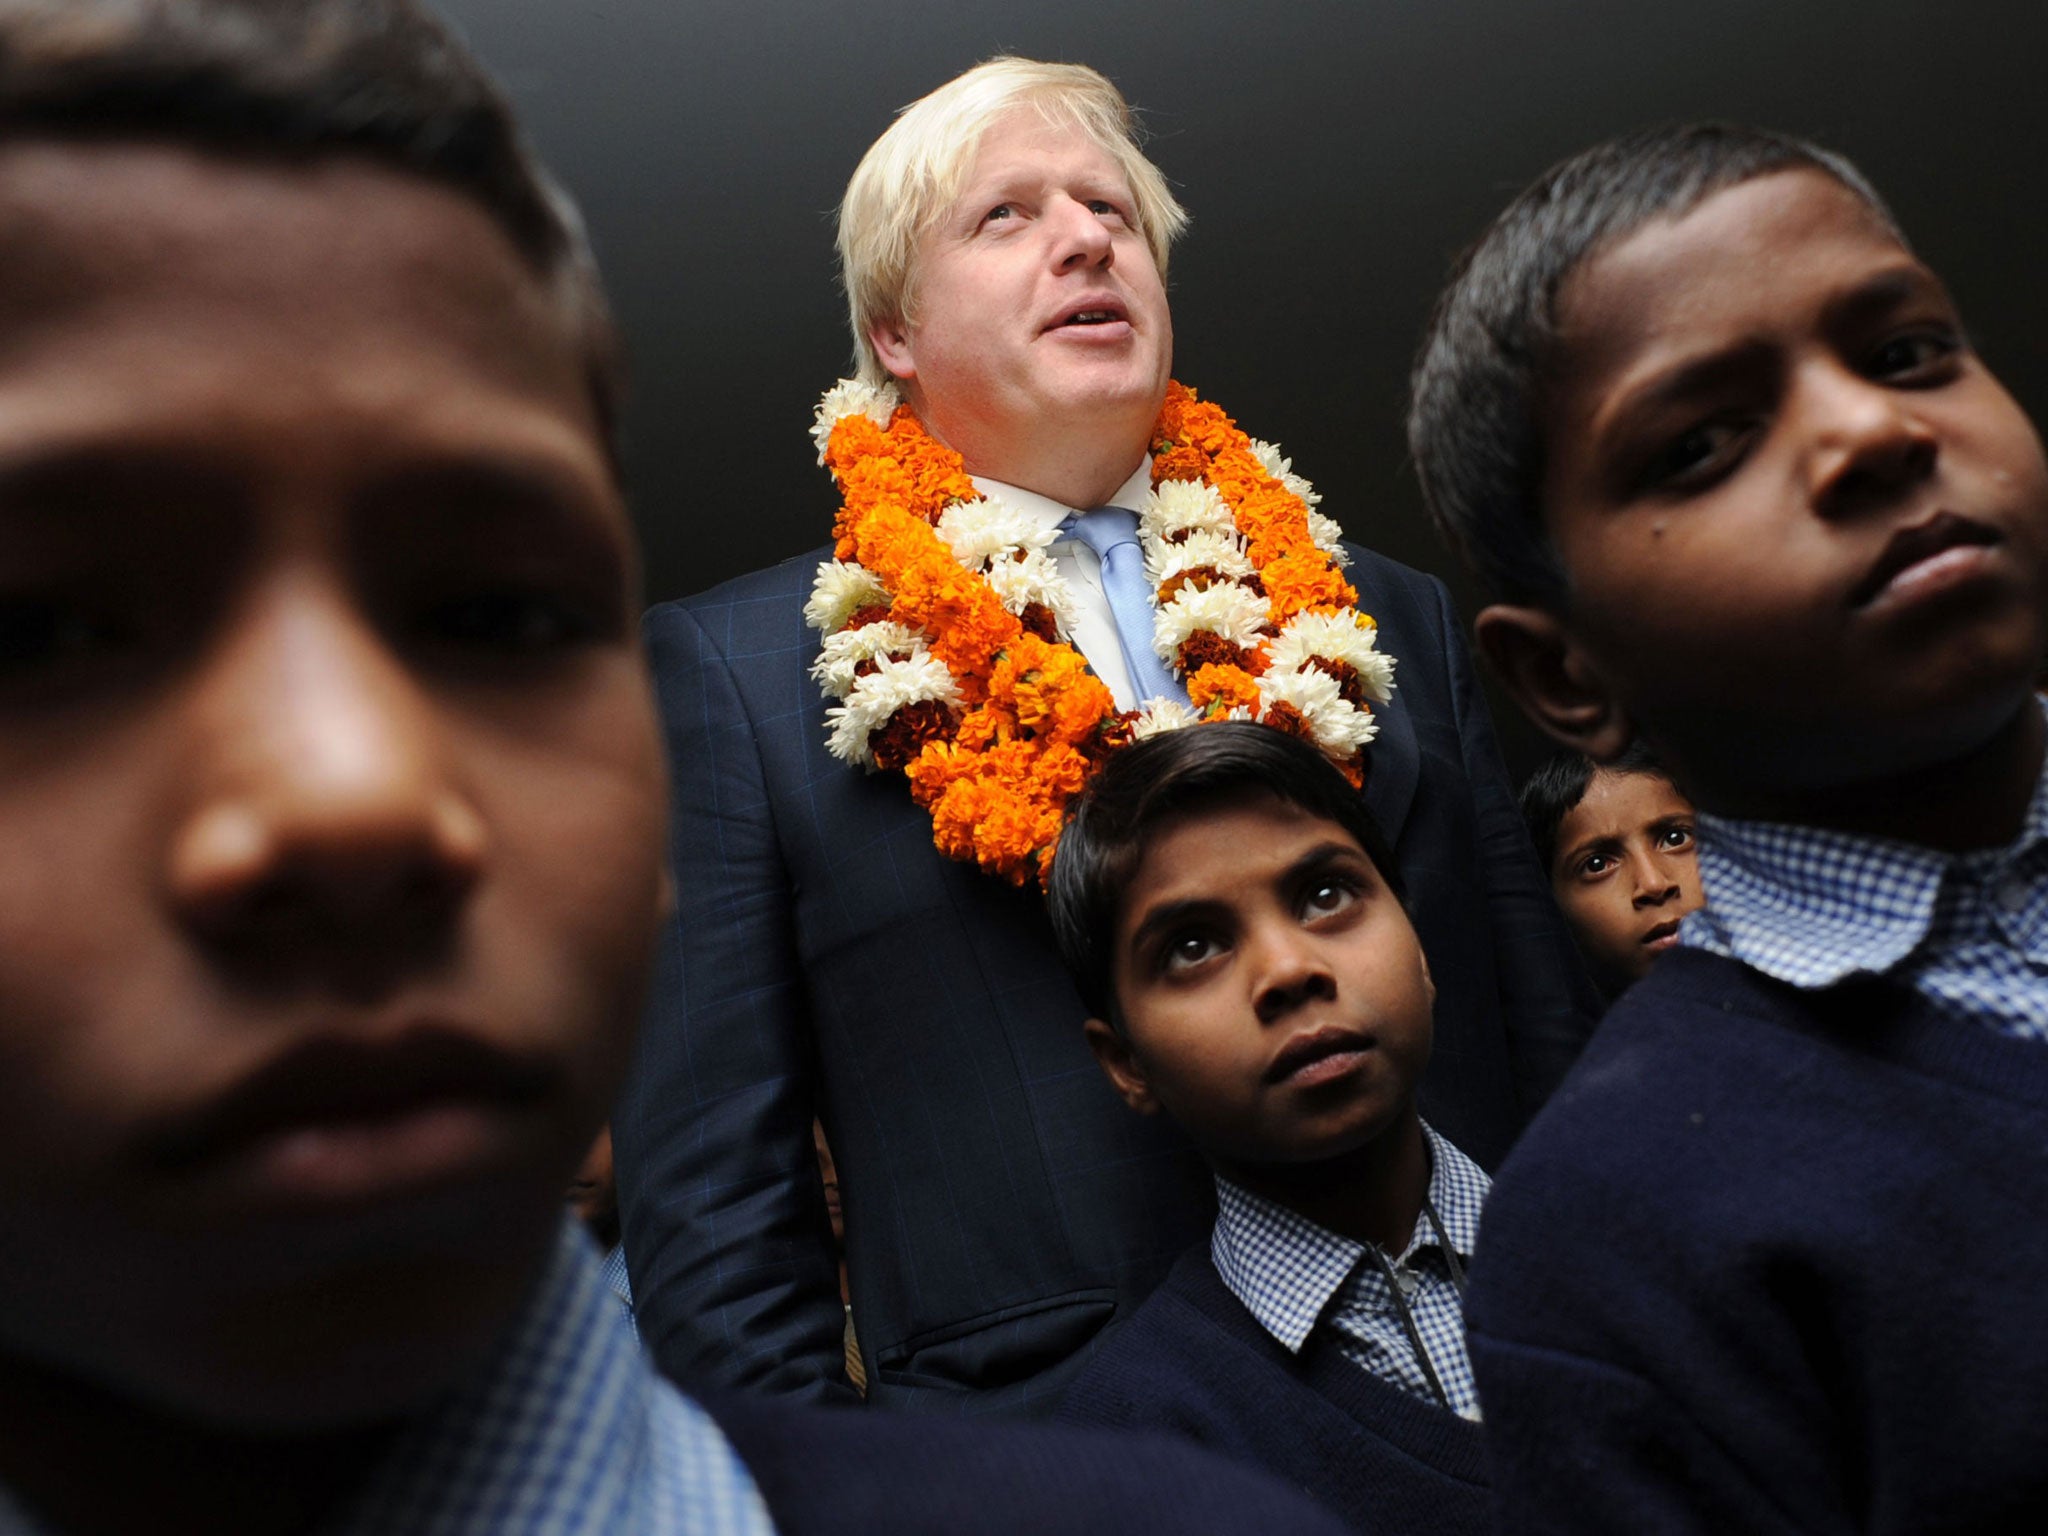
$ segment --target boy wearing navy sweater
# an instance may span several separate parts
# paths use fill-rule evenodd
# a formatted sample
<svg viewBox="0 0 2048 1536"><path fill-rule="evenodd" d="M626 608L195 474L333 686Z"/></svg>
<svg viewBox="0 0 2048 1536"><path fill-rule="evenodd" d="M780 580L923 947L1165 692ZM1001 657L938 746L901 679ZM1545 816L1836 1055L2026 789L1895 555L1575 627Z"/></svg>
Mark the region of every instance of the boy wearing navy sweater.
<svg viewBox="0 0 2048 1536"><path fill-rule="evenodd" d="M1951 301L1855 169L1811 145L1741 129L1693 126L1611 142L1552 171L1507 210L1453 278L1417 367L1410 439L1434 512L1496 591L1479 642L1529 712L1562 742L1609 761L1640 733L1698 807L1705 908L1684 925L1681 944L1623 999L1500 1174L1468 1311L1498 1504L1511 1531L1985 1531L2039 1520L2048 1493L2048 884L2043 706L2033 697L2048 593L2048 473L2034 428L1970 346Z"/></svg>
<svg viewBox="0 0 2048 1536"><path fill-rule="evenodd" d="M1109 1338L1062 1400L1061 1417L1088 1424L1171 1429L1283 1474L1363 1529L1441 1533L1485 1530L1487 1493L1459 1301L1488 1178L1417 1116L1414 1087L1430 1055L1434 990L1386 848L1359 795L1315 748L1263 725L1220 723L1152 736L1108 764L1064 829L1049 892L1055 934L1093 1015L1084 1026L1101 1067L1133 1110L1170 1115L1202 1149L1215 1172L1219 1210L1210 1243L1183 1256L1160 1289Z"/></svg>

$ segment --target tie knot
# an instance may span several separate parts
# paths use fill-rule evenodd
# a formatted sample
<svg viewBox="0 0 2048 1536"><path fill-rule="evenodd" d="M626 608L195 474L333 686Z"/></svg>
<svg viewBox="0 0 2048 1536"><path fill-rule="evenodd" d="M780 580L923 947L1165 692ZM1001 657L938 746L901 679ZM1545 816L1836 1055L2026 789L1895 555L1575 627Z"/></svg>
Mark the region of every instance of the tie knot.
<svg viewBox="0 0 2048 1536"><path fill-rule="evenodd" d="M1062 531L1081 541L1093 550L1099 558L1104 558L1110 549L1123 545L1137 543L1138 516L1131 510L1116 506L1105 506L1072 515L1061 524Z"/></svg>

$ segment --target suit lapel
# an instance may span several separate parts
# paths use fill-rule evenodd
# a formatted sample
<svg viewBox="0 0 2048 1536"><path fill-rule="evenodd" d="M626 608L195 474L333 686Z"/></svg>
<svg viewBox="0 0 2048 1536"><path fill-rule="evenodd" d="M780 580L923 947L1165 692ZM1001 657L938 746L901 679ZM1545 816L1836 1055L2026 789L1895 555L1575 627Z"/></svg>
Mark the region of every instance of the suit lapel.
<svg viewBox="0 0 2048 1536"><path fill-rule="evenodd" d="M1367 804L1390 847L1397 845L1419 781L1420 755L1415 729L1398 685L1390 702L1375 709L1379 732L1364 750L1369 767L1365 793Z"/></svg>

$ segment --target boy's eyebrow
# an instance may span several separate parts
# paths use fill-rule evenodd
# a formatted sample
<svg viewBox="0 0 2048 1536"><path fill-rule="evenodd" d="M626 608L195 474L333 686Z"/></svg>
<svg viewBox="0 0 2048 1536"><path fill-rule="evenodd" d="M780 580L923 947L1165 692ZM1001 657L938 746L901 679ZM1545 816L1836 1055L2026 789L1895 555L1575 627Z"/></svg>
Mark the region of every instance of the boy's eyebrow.
<svg viewBox="0 0 2048 1536"><path fill-rule="evenodd" d="M1768 361L1772 347L1760 338L1736 346L1683 359L1635 379L1624 379L1595 421L1595 437L1605 446L1630 435L1640 419L1715 393L1748 376L1755 367ZM1909 301L1933 297L1948 302L1945 288L1925 266L1909 257L1869 275L1850 290L1831 298L1821 316L1824 329L1830 332L1851 329Z"/></svg>
<svg viewBox="0 0 2048 1536"><path fill-rule="evenodd" d="M1189 920L1227 915L1231 910L1229 901L1225 897L1204 895L1165 902L1147 909L1132 931L1128 943L1129 950L1136 951L1158 931ZM1372 868L1369 856L1355 844L1331 838L1311 847L1280 872L1279 878L1283 883L1294 881L1323 866L1346 859Z"/></svg>

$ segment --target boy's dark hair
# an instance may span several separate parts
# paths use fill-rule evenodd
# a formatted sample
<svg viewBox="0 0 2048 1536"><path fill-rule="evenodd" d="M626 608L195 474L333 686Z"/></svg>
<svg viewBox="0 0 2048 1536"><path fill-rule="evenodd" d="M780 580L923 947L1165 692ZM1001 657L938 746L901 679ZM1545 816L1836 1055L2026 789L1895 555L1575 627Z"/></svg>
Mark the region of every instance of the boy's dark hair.
<svg viewBox="0 0 2048 1536"><path fill-rule="evenodd" d="M1679 218L1719 190L1778 171L1815 170L1842 183L1897 233L1897 223L1869 181L1845 158L1795 137L1728 124L1663 126L1607 141L1554 166L1518 196L1457 264L1436 308L1413 369L1407 437L1425 500L1440 533L1498 600L1562 609L1567 582L1544 525L1537 492L1543 472L1544 410L1555 341L1555 302L1564 280L1589 257L1656 218Z"/></svg>
<svg viewBox="0 0 2048 1536"><path fill-rule="evenodd" d="M269 160L307 160L335 154L361 155L443 184L485 208L562 305L584 355L595 411L616 469L621 366L604 296L577 212L531 153L500 90L448 28L411 0L0 0L0 137L159 141Z"/></svg>
<svg viewBox="0 0 2048 1536"><path fill-rule="evenodd" d="M1114 756L1070 810L1048 882L1048 902L1057 945L1091 1014L1121 1028L1121 1012L1113 987L1115 933L1125 893L1161 824L1196 810L1263 796L1276 798L1341 827L1357 841L1398 900L1404 894L1395 860L1362 796L1319 749L1270 727L1249 722L1218 722L1155 734Z"/></svg>
<svg viewBox="0 0 2048 1536"><path fill-rule="evenodd" d="M1650 775L1670 780L1651 751L1638 741L1612 762L1602 766L1578 751L1562 750L1543 762L1525 782L1520 791L1519 805L1546 877L1551 873L1557 850L1558 835L1563 819L1580 803L1597 772Z"/></svg>

